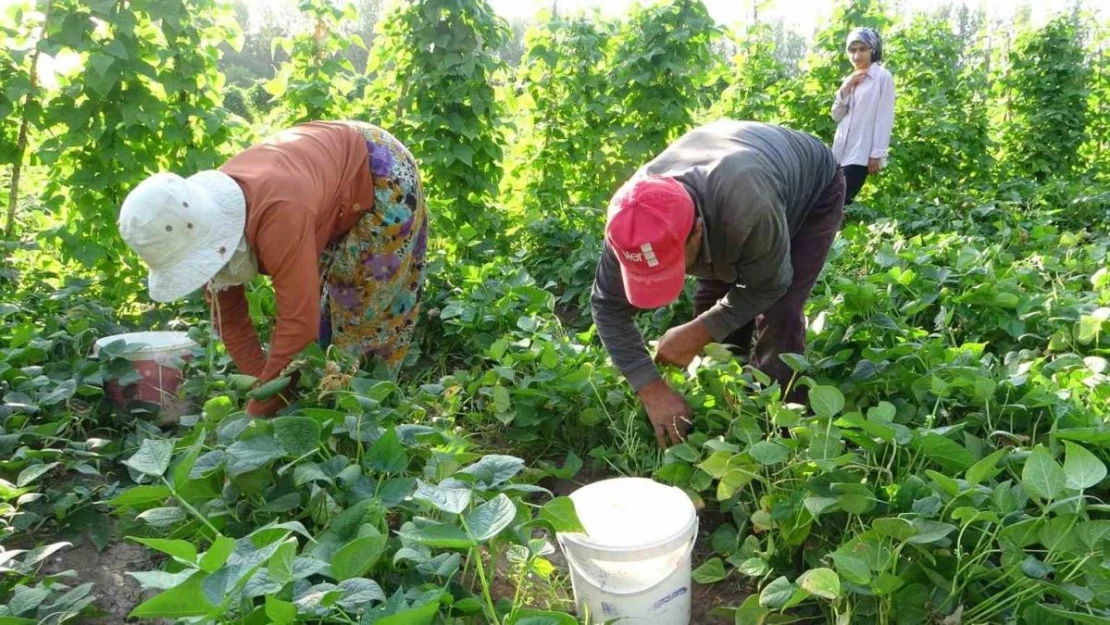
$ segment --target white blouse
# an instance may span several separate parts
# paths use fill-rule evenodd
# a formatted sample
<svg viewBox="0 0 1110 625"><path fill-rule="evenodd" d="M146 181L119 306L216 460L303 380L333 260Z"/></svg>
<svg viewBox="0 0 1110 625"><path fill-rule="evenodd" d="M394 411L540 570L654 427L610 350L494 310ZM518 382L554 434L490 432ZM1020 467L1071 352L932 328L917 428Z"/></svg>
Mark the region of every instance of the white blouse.
<svg viewBox="0 0 1110 625"><path fill-rule="evenodd" d="M881 159L882 165L886 165L894 117L895 99L894 81L890 72L880 65L872 64L867 71L867 75L846 98L842 98L840 89L837 90L832 109L832 117L838 124L832 148L839 165L867 165L870 158ZM846 84L850 77L841 84Z"/></svg>

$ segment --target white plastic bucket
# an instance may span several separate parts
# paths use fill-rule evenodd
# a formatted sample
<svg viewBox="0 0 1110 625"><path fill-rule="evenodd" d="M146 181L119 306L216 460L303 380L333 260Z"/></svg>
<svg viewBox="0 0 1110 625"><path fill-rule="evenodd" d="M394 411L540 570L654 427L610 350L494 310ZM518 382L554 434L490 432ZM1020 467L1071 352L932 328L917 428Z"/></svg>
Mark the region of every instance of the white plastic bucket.
<svg viewBox="0 0 1110 625"><path fill-rule="evenodd" d="M559 534L558 540L568 562L579 616L588 618L591 625L610 623L621 625L689 625L691 609L691 558L699 522L693 504L682 490L643 478L617 478L589 484L570 495L586 533Z"/></svg>
<svg viewBox="0 0 1110 625"><path fill-rule="evenodd" d="M139 382L124 389L114 382L106 384L109 395L118 406L125 407L130 398L158 404L164 409L174 403L177 389L183 379L178 364L181 360L187 359L196 345L185 332L154 331L129 333L104 337L94 343L93 356L97 357L104 346L119 341L124 341L128 348L124 356L131 361L142 378Z"/></svg>

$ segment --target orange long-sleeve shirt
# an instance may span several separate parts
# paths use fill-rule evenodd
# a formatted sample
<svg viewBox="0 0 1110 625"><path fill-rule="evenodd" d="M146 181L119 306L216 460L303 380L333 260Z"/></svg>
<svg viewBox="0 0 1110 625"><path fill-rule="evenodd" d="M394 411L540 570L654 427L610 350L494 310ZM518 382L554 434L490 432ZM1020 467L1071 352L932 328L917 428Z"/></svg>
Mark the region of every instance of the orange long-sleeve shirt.
<svg viewBox="0 0 1110 625"><path fill-rule="evenodd" d="M246 200L246 237L257 258L259 273L271 276L276 296L277 317L268 358L263 352L250 316L243 286L220 291L212 307L213 321L225 346L240 370L265 382L278 377L294 356L318 338L320 317L320 270L318 261L326 245L346 234L364 213L373 208L374 196L366 143L359 130L341 122L311 122L291 128L248 149L229 160L219 169L240 184ZM251 414L270 415L281 407L278 398L267 402L250 402L247 407Z"/></svg>

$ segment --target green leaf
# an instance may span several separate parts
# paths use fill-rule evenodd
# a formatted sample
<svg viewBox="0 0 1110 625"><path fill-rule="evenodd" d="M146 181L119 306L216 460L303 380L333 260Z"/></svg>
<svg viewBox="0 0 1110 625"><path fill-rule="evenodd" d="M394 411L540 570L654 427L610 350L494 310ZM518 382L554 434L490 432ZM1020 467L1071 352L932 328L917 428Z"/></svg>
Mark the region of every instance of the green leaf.
<svg viewBox="0 0 1110 625"><path fill-rule="evenodd" d="M167 440L144 439L138 451L123 463L141 474L156 477L162 476L168 468L171 461L174 449L174 442Z"/></svg>
<svg viewBox="0 0 1110 625"><path fill-rule="evenodd" d="M156 528L166 528L186 520L186 513L182 508L174 506L169 506L150 509L138 514L135 518L148 524Z"/></svg>
<svg viewBox="0 0 1110 625"><path fill-rule="evenodd" d="M1002 448L981 459L973 464L966 472L965 479L971 486L975 486L987 479L990 479L1002 471L996 468L997 464L1008 452L1008 448Z"/></svg>
<svg viewBox="0 0 1110 625"><path fill-rule="evenodd" d="M914 519L913 525L917 532L906 541L913 544L927 544L938 542L943 539L949 534L959 529L954 525L946 523L921 519Z"/></svg>
<svg viewBox="0 0 1110 625"><path fill-rule="evenodd" d="M195 547L190 543L183 540L171 539L141 538L129 537L130 540L167 554L184 562L194 564L197 562L197 552Z"/></svg>
<svg viewBox="0 0 1110 625"><path fill-rule="evenodd" d="M763 465L770 465L780 463L786 460L789 456L790 450L785 446L776 442L766 441L762 441L757 443L748 449L748 453L755 461Z"/></svg>
<svg viewBox="0 0 1110 625"><path fill-rule="evenodd" d="M360 577L369 571L373 569L384 552L389 538L383 535L371 535L357 538L343 546L332 556L331 565L332 576L337 580L341 581Z"/></svg>
<svg viewBox="0 0 1110 625"><path fill-rule="evenodd" d="M1082 446L1068 441L1064 441L1065 450L1065 461L1063 467L1067 488L1081 490L1093 487L1100 483L1107 475L1106 465L1099 458Z"/></svg>
<svg viewBox="0 0 1110 625"><path fill-rule="evenodd" d="M284 451L273 437L269 435L260 435L242 441L238 441L229 446L226 451L226 470L229 477L236 477L265 466L284 455Z"/></svg>
<svg viewBox="0 0 1110 625"><path fill-rule="evenodd" d="M817 416L823 418L831 418L840 412L846 403L843 395L837 387L827 386L819 386L810 390L809 394L809 398L812 409Z"/></svg>
<svg viewBox="0 0 1110 625"><path fill-rule="evenodd" d="M202 572L198 572L181 585L165 591L142 603L129 613L128 618L180 618L205 615L215 607L204 596L203 588L204 582L208 575Z"/></svg>
<svg viewBox="0 0 1110 625"><path fill-rule="evenodd" d="M22 585L17 585L7 605L12 614L16 615L33 613L51 594L51 589L44 587L33 588Z"/></svg>
<svg viewBox="0 0 1110 625"><path fill-rule="evenodd" d="M835 571L828 568L818 568L808 570L799 577L796 584L814 596L832 600L838 599L841 591L840 580Z"/></svg>
<svg viewBox="0 0 1110 625"><path fill-rule="evenodd" d="M720 479L718 485L716 494L719 501L724 501L731 498L736 492L750 484L757 476L752 472L741 469L734 469L725 473Z"/></svg>
<svg viewBox="0 0 1110 625"><path fill-rule="evenodd" d="M347 594L336 604L347 610L357 610L369 603L375 601L384 601L386 597L383 591L377 583L371 580L362 578L355 578L342 581L337 586Z"/></svg>
<svg viewBox="0 0 1110 625"><path fill-rule="evenodd" d="M556 497L542 506L539 512L539 518L550 523L556 532L582 533L586 531L578 517L573 501L568 497Z"/></svg>
<svg viewBox="0 0 1110 625"><path fill-rule="evenodd" d="M863 558L839 551L832 552L832 560L837 570L843 578L852 583L859 585L865 585L869 583L871 579L871 571L869 566Z"/></svg>
<svg viewBox="0 0 1110 625"><path fill-rule="evenodd" d="M204 404L203 409L203 413L206 420L215 423L219 423L229 415L235 411L235 406L230 397L224 395L220 395L207 400Z"/></svg>
<svg viewBox="0 0 1110 625"><path fill-rule="evenodd" d="M468 506L472 497L472 490L466 485L460 482L448 480L438 486L418 480L417 489L412 496L415 500L427 502L439 510L453 514L461 514Z"/></svg>
<svg viewBox="0 0 1110 625"><path fill-rule="evenodd" d="M206 553L201 558L199 564L200 568L204 571L210 573L214 572L224 565L235 547L235 540L222 535L217 537Z"/></svg>
<svg viewBox="0 0 1110 625"><path fill-rule="evenodd" d="M265 614L267 618L267 622L282 625L296 621L298 611L295 605L277 598L272 595L267 595L265 599Z"/></svg>
<svg viewBox="0 0 1110 625"><path fill-rule="evenodd" d="M918 529L909 521L905 519L897 517L887 517L885 518L877 518L872 521L872 526L878 533L892 538L900 542L908 540L918 533Z"/></svg>
<svg viewBox="0 0 1110 625"><path fill-rule="evenodd" d="M974 457L970 450L948 438L935 433L928 433L918 441L918 448L928 459L952 474L957 474L965 470L975 462Z"/></svg>
<svg viewBox="0 0 1110 625"><path fill-rule="evenodd" d="M704 563L693 571L693 580L700 584L712 584L725 579L727 575L724 564L720 558L714 557Z"/></svg>
<svg viewBox="0 0 1110 625"><path fill-rule="evenodd" d="M396 474L405 472L409 462L409 457L394 428L391 427L371 445L368 455L368 463L370 468L380 472Z"/></svg>
<svg viewBox="0 0 1110 625"><path fill-rule="evenodd" d="M320 445L321 425L317 420L307 417L284 416L273 419L274 433L282 448L291 456L299 457L314 451Z"/></svg>
<svg viewBox="0 0 1110 625"><path fill-rule="evenodd" d="M501 494L473 510L465 516L463 522L475 539L482 542L492 539L508 526L513 520L516 514L516 507L506 495Z"/></svg>
<svg viewBox="0 0 1110 625"><path fill-rule="evenodd" d="M374 625L431 625L439 610L439 598L419 607L405 610L383 618L374 621Z"/></svg>
<svg viewBox="0 0 1110 625"><path fill-rule="evenodd" d="M1101 616L1097 615L1066 610L1050 604L1040 604L1040 608L1052 615L1059 617L1065 621L1080 623L1084 625L1110 625L1110 617Z"/></svg>
<svg viewBox="0 0 1110 625"><path fill-rule="evenodd" d="M146 504L163 502L172 495L171 489L165 485L160 484L158 485L142 485L133 487L126 490L121 494L108 502L112 507L119 508L124 508L141 506Z"/></svg>
<svg viewBox="0 0 1110 625"><path fill-rule="evenodd" d="M760 596L751 593L736 611L735 616L735 625L764 625L771 612L760 604Z"/></svg>
<svg viewBox="0 0 1110 625"><path fill-rule="evenodd" d="M759 596L759 604L764 607L772 609L779 609L786 605L793 595L795 591L795 586L784 576L780 576L767 585L761 592Z"/></svg>
<svg viewBox="0 0 1110 625"><path fill-rule="evenodd" d="M401 538L413 541L434 548L457 549L468 549L476 545L475 541L471 538L460 528L453 525L435 524L418 528L404 527L398 532Z"/></svg>
<svg viewBox="0 0 1110 625"><path fill-rule="evenodd" d="M524 461L519 458L503 455L486 455L476 463L462 469L458 473L476 478L479 482L487 487L496 486L512 478L525 468Z"/></svg>
<svg viewBox="0 0 1110 625"><path fill-rule="evenodd" d="M528 609L519 609L509 619L505 621L505 625L579 625L579 620L565 613Z"/></svg>
<svg viewBox="0 0 1110 625"><path fill-rule="evenodd" d="M1038 445L1027 458L1022 473L1022 486L1031 494L1045 500L1053 500L1062 492L1066 485L1067 478L1063 469L1043 445Z"/></svg>
<svg viewBox="0 0 1110 625"><path fill-rule="evenodd" d="M16 485L21 488L29 485L54 468L61 464L57 462L45 464L41 463L31 465L22 470L18 475Z"/></svg>

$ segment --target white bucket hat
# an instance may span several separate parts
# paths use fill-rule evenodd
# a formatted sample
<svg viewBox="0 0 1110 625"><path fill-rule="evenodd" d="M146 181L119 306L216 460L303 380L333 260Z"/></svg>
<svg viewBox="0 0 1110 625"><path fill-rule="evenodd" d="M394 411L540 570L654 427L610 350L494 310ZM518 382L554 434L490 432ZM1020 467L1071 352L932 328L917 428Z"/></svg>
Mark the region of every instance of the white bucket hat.
<svg viewBox="0 0 1110 625"><path fill-rule="evenodd" d="M209 169L185 179L173 173L158 173L146 179L130 192L123 203L118 222L121 236L149 267L148 285L151 298L156 301L167 302L179 299L198 289L215 276L231 258L244 235L246 218L245 198L238 184L229 175Z"/></svg>

